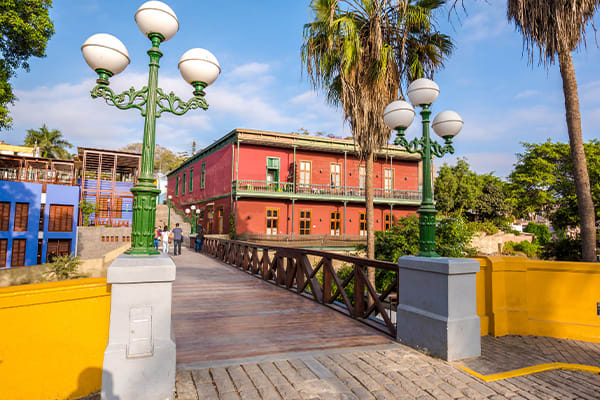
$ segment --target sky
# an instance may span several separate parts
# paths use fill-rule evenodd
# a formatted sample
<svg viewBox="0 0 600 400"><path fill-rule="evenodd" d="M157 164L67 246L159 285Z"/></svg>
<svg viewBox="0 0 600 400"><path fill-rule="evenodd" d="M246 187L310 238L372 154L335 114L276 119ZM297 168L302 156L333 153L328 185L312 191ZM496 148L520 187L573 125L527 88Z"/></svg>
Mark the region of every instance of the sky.
<svg viewBox="0 0 600 400"><path fill-rule="evenodd" d="M194 140L201 149L236 128L291 132L303 129L345 137L351 134L340 109L327 105L322 94L313 91L301 68L300 53L303 25L312 19L308 0L232 0L224 1L172 0L167 2L179 17L180 31L160 47L163 52L158 85L167 92L173 91L185 101L192 96L192 89L179 75L176 62L187 49L198 47L209 49L218 59L223 70L216 82L206 89L209 111L193 110L182 116L162 115L158 121L156 142L177 152L190 151ZM506 2L498 0L465 2L468 10L448 18L448 7L437 15L439 30L453 38L457 49L434 77L442 92L432 107L434 114L447 109L457 111L464 120L464 128L455 141L455 155L436 160L436 165L454 164L457 157L466 158L475 171L503 177L508 175L522 147L520 142L568 141L559 65L547 67L529 63L523 52L522 37L506 19ZM51 129L59 129L72 145L117 149L134 142L140 142L143 134L143 121L139 111L117 109L89 96L97 75L83 61L80 46L90 35L97 33L109 33L118 37L128 49L131 63L124 72L111 79L111 87L116 92L146 85L149 41L142 35L134 21L134 13L143 1L90 0L80 1L55 0L51 13L56 32L48 44L47 57L30 60L31 72L20 70L12 82L18 100L10 109L14 122L12 130L0 132L0 140L21 145L27 129L39 129L44 123ZM591 30L586 47L574 54L579 91L584 140L600 137L600 51ZM420 119L416 118L406 135L409 139L420 134Z"/></svg>

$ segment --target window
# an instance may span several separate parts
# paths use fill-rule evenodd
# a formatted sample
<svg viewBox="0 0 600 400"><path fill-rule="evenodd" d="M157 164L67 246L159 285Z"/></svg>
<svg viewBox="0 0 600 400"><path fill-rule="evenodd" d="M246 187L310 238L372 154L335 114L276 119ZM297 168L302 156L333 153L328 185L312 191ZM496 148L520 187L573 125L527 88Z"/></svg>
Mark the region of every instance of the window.
<svg viewBox="0 0 600 400"><path fill-rule="evenodd" d="M7 249L7 247L8 239L0 239L0 268L2 268L6 267Z"/></svg>
<svg viewBox="0 0 600 400"><path fill-rule="evenodd" d="M366 222L366 214L364 213L360 213L359 222L359 232L360 236L365 236L367 235Z"/></svg>
<svg viewBox="0 0 600 400"><path fill-rule="evenodd" d="M53 262L56 257L65 255L69 255L71 251L71 239L48 239L47 250L47 255L46 262ZM112 236L110 241L113 241Z"/></svg>
<svg viewBox="0 0 600 400"><path fill-rule="evenodd" d="M183 173L182 184L182 195L185 194L186 190L186 173Z"/></svg>
<svg viewBox="0 0 600 400"><path fill-rule="evenodd" d="M109 216L109 212L110 200L108 196L101 196L99 199L98 217L101 218L108 218Z"/></svg>
<svg viewBox="0 0 600 400"><path fill-rule="evenodd" d="M359 186L361 189L365 189L366 183L366 167L364 166L359 166Z"/></svg>
<svg viewBox="0 0 600 400"><path fill-rule="evenodd" d="M67 205L50 205L49 219L49 223L48 232L72 232L73 216L73 206Z"/></svg>
<svg viewBox="0 0 600 400"><path fill-rule="evenodd" d="M311 162L309 161L300 161L299 180L299 184L302 185L310 185L311 181Z"/></svg>
<svg viewBox="0 0 600 400"><path fill-rule="evenodd" d="M29 208L29 203L16 203L15 208L14 232L23 232L27 231L28 226Z"/></svg>
<svg viewBox="0 0 600 400"><path fill-rule="evenodd" d="M389 212L384 214L384 230L387 231L392 227L393 223L393 217Z"/></svg>
<svg viewBox="0 0 600 400"><path fill-rule="evenodd" d="M179 187L179 177L176 177L175 184L175 197L179 196L178 195Z"/></svg>
<svg viewBox="0 0 600 400"><path fill-rule="evenodd" d="M337 187L341 186L341 165L339 164L332 163L330 166L330 179L331 187Z"/></svg>
<svg viewBox="0 0 600 400"><path fill-rule="evenodd" d="M18 266L24 266L25 262L26 246L26 239L14 239L12 245L12 253L11 266L15 267Z"/></svg>
<svg viewBox="0 0 600 400"><path fill-rule="evenodd" d="M275 190L278 188L279 178L279 172L280 162L279 158L267 157L267 170L266 175L267 187L271 190Z"/></svg>
<svg viewBox="0 0 600 400"><path fill-rule="evenodd" d="M277 235L278 233L278 227L279 209L273 208L267 208L266 211L266 233L270 235Z"/></svg>
<svg viewBox="0 0 600 400"><path fill-rule="evenodd" d="M119 219L123 218L122 217L122 211L123 206L122 202L122 198L118 197L114 199L114 203L111 212L112 210L112 218Z"/></svg>
<svg viewBox="0 0 600 400"><path fill-rule="evenodd" d="M192 192L193 190L193 168L194 167L190 168L189 177L189 192Z"/></svg>
<svg viewBox="0 0 600 400"><path fill-rule="evenodd" d="M333 236L339 236L340 234L340 227L341 223L340 212L335 211L330 213L330 234Z"/></svg>
<svg viewBox="0 0 600 400"><path fill-rule="evenodd" d="M205 188L205 183L206 167L206 163L204 162L202 162L201 167L201 173L200 188L203 189Z"/></svg>
<svg viewBox="0 0 600 400"><path fill-rule="evenodd" d="M11 203L9 202L0 202L0 231L9 231L10 213Z"/></svg>
<svg viewBox="0 0 600 400"><path fill-rule="evenodd" d="M310 235L311 231L311 211L309 210L300 210L299 215L299 234L302 235Z"/></svg>
<svg viewBox="0 0 600 400"><path fill-rule="evenodd" d="M394 176L394 172L392 168L385 168L384 173L384 190L389 191L393 190Z"/></svg>

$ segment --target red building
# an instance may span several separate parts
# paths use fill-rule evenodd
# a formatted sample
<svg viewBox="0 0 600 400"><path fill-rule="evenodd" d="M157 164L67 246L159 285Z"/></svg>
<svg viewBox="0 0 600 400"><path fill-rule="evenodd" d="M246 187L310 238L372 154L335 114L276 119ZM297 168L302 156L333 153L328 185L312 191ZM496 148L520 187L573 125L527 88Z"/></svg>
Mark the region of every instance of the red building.
<svg viewBox="0 0 600 400"><path fill-rule="evenodd" d="M237 234L302 235L328 235L345 236L366 235L364 190L365 164L357 157L353 141L301 135L237 129L231 132L189 159L168 175L168 195L172 196L173 205L182 210L194 205L200 210L198 221L211 233L228 233L234 224ZM375 230L385 230L394 218L415 213L420 203L420 156L407 153L398 146L388 146L377 153L374 165Z"/></svg>

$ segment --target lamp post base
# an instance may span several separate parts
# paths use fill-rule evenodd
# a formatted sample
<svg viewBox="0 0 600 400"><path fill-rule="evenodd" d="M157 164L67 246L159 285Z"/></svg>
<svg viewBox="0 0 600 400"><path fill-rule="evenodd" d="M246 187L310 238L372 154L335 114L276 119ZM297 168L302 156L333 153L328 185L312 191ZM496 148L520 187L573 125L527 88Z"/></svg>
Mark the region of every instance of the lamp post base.
<svg viewBox="0 0 600 400"><path fill-rule="evenodd" d="M175 265L168 256L135 256L125 255L119 257L107 270L107 282L112 285L109 339L104 355L101 400L132 400L136 399L157 400L170 400L174 398L176 358L176 348L171 326L172 283L175 279Z"/></svg>
<svg viewBox="0 0 600 400"><path fill-rule="evenodd" d="M132 230L132 247L125 253L131 255L156 255L160 254L154 247L153 242L156 214L156 199L160 191L151 183L149 184L141 182L130 190L134 196Z"/></svg>

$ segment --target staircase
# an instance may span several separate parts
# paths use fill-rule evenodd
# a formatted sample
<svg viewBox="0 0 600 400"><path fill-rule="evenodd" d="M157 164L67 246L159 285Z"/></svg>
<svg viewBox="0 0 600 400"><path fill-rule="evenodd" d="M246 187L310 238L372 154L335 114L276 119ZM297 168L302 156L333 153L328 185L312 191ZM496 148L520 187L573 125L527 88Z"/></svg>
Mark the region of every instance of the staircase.
<svg viewBox="0 0 600 400"><path fill-rule="evenodd" d="M156 219L155 226L163 228L166 224L167 226L169 210L167 205L159 204L161 205L157 205L156 212ZM189 223L186 223L180 215L176 213L174 208L171 208L171 215L170 219L171 225L171 229L174 228L176 223L179 223L185 235L189 235L191 231L191 227Z"/></svg>

